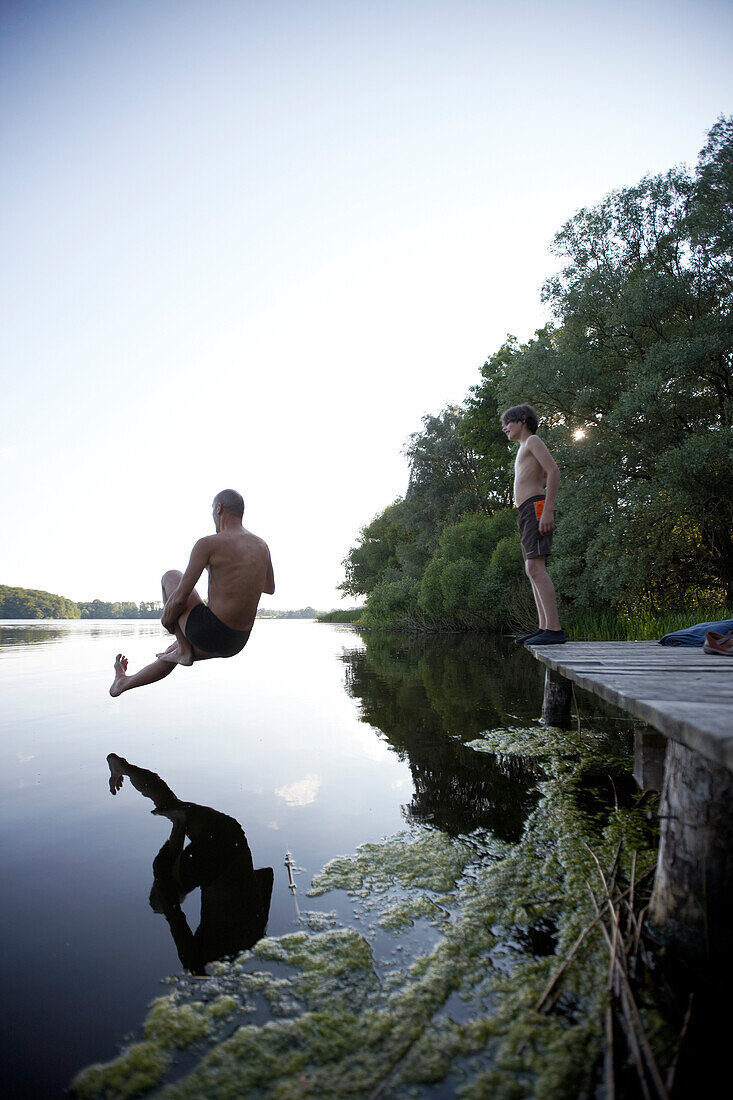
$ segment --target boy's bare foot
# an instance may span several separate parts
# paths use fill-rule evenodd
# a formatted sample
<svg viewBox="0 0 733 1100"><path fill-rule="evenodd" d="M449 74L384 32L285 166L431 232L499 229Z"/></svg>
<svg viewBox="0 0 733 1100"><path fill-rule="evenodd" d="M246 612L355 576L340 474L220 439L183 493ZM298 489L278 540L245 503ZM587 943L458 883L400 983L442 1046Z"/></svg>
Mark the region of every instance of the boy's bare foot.
<svg viewBox="0 0 733 1100"><path fill-rule="evenodd" d="M191 666L194 662L194 656L192 648L188 647L182 647L179 641L167 650L155 655L160 659L173 664L178 664L186 667Z"/></svg>
<svg viewBox="0 0 733 1100"><path fill-rule="evenodd" d="M111 696L116 697L120 695L124 689L124 683L127 679L126 672L128 665L128 659L122 654L118 653L114 665L115 673L115 677L109 691Z"/></svg>
<svg viewBox="0 0 733 1100"><path fill-rule="evenodd" d="M124 775L120 768L121 759L115 753L111 753L107 756L107 760L110 770L110 776L109 783L110 791L113 796L121 789L124 779Z"/></svg>

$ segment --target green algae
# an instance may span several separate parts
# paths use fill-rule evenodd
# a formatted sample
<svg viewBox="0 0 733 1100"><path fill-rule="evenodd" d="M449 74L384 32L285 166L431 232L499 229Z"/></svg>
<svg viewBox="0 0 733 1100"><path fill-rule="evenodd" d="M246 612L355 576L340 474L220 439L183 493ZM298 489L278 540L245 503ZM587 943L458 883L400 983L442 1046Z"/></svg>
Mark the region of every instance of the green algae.
<svg viewBox="0 0 733 1100"><path fill-rule="evenodd" d="M144 1027L145 1038L156 1042L163 1048L175 1047L182 1048L194 1042L204 1039L210 1031L210 1022L203 1003L176 1004L170 996L156 999L151 1005Z"/></svg>
<svg viewBox="0 0 733 1100"><path fill-rule="evenodd" d="M333 976L352 969L371 967L371 953L363 938L351 929L336 929L320 933L311 934L301 931L276 938L263 938L255 947L253 953L259 959L281 962L298 968L305 973L310 972Z"/></svg>
<svg viewBox="0 0 733 1100"><path fill-rule="evenodd" d="M364 897L384 892L396 883L407 888L446 893L454 889L456 883L473 854L469 846L438 831L425 830L417 834L400 833L377 844L366 844L359 847L355 856L333 859L313 880L308 896L318 896L334 889L343 889L353 896Z"/></svg>
<svg viewBox="0 0 733 1100"><path fill-rule="evenodd" d="M488 753L493 755L543 758L555 755L567 755L573 753L575 749L574 736L554 727L532 726L501 728L484 731L480 737L466 743L467 747L479 752Z"/></svg>
<svg viewBox="0 0 733 1100"><path fill-rule="evenodd" d="M478 752L491 754L500 757L514 757L533 758L539 761L582 758L586 767L594 760L604 767L623 765L622 760L608 751L602 736L596 736L592 730L584 729L582 734L550 726L534 725L527 727L509 727L483 731L480 737L466 743L466 747Z"/></svg>
<svg viewBox="0 0 733 1100"><path fill-rule="evenodd" d="M409 897L397 902L385 909L379 920L379 925L389 931L397 932L413 925L420 917L435 920L445 918L445 910L424 894L420 894L414 897Z"/></svg>
<svg viewBox="0 0 733 1100"><path fill-rule="evenodd" d="M313 932L321 932L336 927L339 923L338 915L333 911L330 912L314 911L300 911L300 922L302 927L307 928Z"/></svg>
<svg viewBox="0 0 733 1100"><path fill-rule="evenodd" d="M311 895L346 890L359 915L376 912L376 922L363 933L335 925L335 915L307 916L301 931L261 940L252 951L209 967L209 982L176 981L171 995L153 1002L143 1029L148 1056L159 1057L157 1075L123 1077L124 1055L107 1067L91 1067L74 1082L86 1082L84 1096L130 1096L158 1086L174 1049L202 1046L201 1057L188 1075L155 1091L166 1098L266 1096L271 1098L368 1096L378 1087L386 1098L421 1095L451 1074L459 1097L560 1098L593 1089L607 993L608 957L599 930L589 934L573 964L564 973L554 1011L537 1012L538 999L594 913L589 887L600 885L593 852L604 868L616 862L618 876L628 875L634 852L639 869L654 864L656 836L646 810L613 806L590 813L582 796L589 774L620 769L619 762L603 754L599 739L534 726L529 730L490 731L491 752L530 754L542 762L538 801L517 844L502 843L485 831L454 839L430 828L416 828L332 861L312 881ZM651 997L642 1007L654 1043L662 1050L669 1039ZM403 952L387 960L375 956L375 928L388 930ZM261 1023L240 1021L256 1002L266 1004L268 1017ZM430 923L436 943L414 942L420 917Z"/></svg>
<svg viewBox="0 0 733 1100"><path fill-rule="evenodd" d="M149 1090L161 1082L170 1061L170 1054L154 1040L136 1043L112 1062L90 1065L76 1076L70 1086L72 1093L83 1100L124 1100Z"/></svg>
<svg viewBox="0 0 733 1100"><path fill-rule="evenodd" d="M219 1020L227 1018L239 1008L238 1003L234 997L223 995L206 1008L207 1015L215 1020Z"/></svg>

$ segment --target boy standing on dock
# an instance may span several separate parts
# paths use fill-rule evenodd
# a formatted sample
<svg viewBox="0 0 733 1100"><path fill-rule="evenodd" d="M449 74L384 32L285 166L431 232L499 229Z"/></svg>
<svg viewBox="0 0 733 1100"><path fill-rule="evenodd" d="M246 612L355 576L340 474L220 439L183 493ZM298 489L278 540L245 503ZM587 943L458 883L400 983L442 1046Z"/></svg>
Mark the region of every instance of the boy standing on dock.
<svg viewBox="0 0 733 1100"><path fill-rule="evenodd" d="M559 482L559 469L544 442L537 437L538 415L532 406L524 404L508 408L501 417L501 427L509 442L520 441L515 463L513 494L518 513L517 520L526 573L531 583L539 620L539 631L518 638L516 642L534 645L562 644L568 640L560 626L554 587L546 568L546 560L549 555L555 523L554 508Z"/></svg>

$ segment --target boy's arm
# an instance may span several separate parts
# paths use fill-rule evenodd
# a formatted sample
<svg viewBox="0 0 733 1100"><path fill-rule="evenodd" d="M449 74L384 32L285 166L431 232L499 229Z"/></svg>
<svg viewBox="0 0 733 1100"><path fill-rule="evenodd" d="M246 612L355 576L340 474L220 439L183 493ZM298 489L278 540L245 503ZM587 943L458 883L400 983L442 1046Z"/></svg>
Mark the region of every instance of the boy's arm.
<svg viewBox="0 0 733 1100"><path fill-rule="evenodd" d="M207 536L199 540L193 548L187 568L183 574L178 586L166 602L161 618L162 625L171 633L185 607L186 603L198 580L209 561L211 552L210 541L211 536Z"/></svg>
<svg viewBox="0 0 733 1100"><path fill-rule="evenodd" d="M545 443L535 435L528 440L525 445L544 471L546 476L545 505L539 524L540 533L544 534L552 531L555 525L554 516L554 508L559 484L560 474L559 468L549 451Z"/></svg>

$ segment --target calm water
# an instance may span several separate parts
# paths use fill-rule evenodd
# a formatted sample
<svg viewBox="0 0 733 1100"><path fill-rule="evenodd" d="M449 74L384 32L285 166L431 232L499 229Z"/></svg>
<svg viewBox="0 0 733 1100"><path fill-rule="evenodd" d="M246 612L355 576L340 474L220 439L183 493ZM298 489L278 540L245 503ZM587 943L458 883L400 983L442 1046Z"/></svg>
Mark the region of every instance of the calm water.
<svg viewBox="0 0 733 1100"><path fill-rule="evenodd" d="M182 968L167 921L149 905L153 860L171 831L169 821L150 813L151 805L127 780L112 798L106 756L112 751L159 775L179 798L214 808L236 819L246 832L255 867L275 869L267 934L278 935L299 927L283 859L292 852L300 898L325 862L418 822L457 836L482 827L504 840L516 841L535 802L537 776L529 762L473 752L465 744L488 729L536 720L541 708L543 670L529 655L503 642L448 636L410 644L397 636L364 638L351 628L303 622L263 620L241 658L177 670L163 682L113 700L107 694L115 652L127 653L132 670L147 662L167 637L156 622L0 623L0 720L2 847L3 1072L10 1094L25 1097L57 1095L84 1064L113 1057L120 1039L139 1025L149 1001L161 993L160 980ZM332 910L344 902L333 896L309 900L308 907ZM190 926L197 927L196 891L183 904ZM629 726L621 723L613 727L628 744Z"/></svg>

